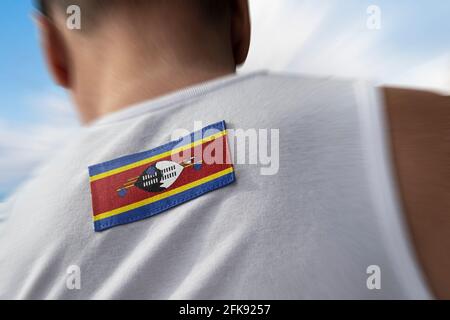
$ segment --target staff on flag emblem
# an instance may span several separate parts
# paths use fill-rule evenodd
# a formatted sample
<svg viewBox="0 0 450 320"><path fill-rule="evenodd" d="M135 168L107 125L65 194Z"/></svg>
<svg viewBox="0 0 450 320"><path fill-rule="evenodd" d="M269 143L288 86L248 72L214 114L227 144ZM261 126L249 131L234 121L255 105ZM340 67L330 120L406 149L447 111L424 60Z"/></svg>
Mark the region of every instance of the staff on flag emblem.
<svg viewBox="0 0 450 320"><path fill-rule="evenodd" d="M235 181L235 175L229 152L225 122L221 121L176 141L173 141L154 149L92 166L89 169L93 209L94 227L96 231L102 231L112 227L140 220L157 214L207 193L225 186Z"/></svg>

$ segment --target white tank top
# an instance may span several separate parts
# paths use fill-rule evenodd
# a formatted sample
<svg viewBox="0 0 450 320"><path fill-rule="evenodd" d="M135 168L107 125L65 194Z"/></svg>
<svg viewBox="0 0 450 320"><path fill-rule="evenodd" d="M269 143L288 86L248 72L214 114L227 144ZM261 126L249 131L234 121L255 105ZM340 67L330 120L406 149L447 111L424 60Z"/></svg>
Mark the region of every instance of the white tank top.
<svg viewBox="0 0 450 320"><path fill-rule="evenodd" d="M387 144L382 102L376 89L369 85L353 81L258 73L249 75L228 77L190 88L128 108L108 116L85 128L62 149L49 156L49 162L1 208L7 211L7 219L0 224L0 298L67 299L89 298L200 299L351 299L426 299L430 297L414 255L401 212ZM255 165L241 159L235 163L236 183L209 193L150 218L100 232L93 232L92 209L88 169L91 165L151 149L167 143L176 129L183 128L193 132L195 121L201 121L204 126L225 120L229 129L255 130L260 139L267 128L268 146L277 146L277 132L280 140L269 165L260 156ZM69 276L80 271L80 289L68 285ZM261 155L269 155L260 143Z"/></svg>

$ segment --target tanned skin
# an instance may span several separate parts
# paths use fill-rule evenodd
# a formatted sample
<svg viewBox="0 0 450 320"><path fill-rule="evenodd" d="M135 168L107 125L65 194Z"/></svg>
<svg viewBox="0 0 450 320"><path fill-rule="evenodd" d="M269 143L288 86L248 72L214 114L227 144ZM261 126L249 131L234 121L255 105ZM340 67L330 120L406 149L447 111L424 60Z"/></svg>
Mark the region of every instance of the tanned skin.
<svg viewBox="0 0 450 320"><path fill-rule="evenodd" d="M185 0L159 1L159 6L147 11L125 5L119 10L113 11L96 23L95 29L86 34L69 31L65 26L66 15L63 11L52 8L51 20L38 15L37 20L41 32L43 48L51 71L57 83L69 90L75 101L83 121L88 123L106 114L119 110L139 101L144 101L181 88L236 72L236 66L245 62L250 44L250 22L247 0L231 0L227 19L215 27L205 24ZM419 260L429 284L437 298L450 299L450 98L432 93L403 89L385 88L384 92L389 125L393 158L406 217ZM145 37L141 36L145 29Z"/></svg>
<svg viewBox="0 0 450 320"><path fill-rule="evenodd" d="M136 103L150 99L196 84L234 73L237 66L245 61L248 53L250 41L250 18L247 0L229 0L228 10L223 13L223 18L216 21L211 21L201 14L194 1L179 0L161 1L114 1L114 6L97 14L96 19L82 18L82 30L71 30L66 27L67 13L54 3L58 0L53 0L49 10L50 18L38 14L35 19L40 30L42 47L51 73L56 83L67 89L75 103L83 123L90 123L102 116Z"/></svg>
<svg viewBox="0 0 450 320"><path fill-rule="evenodd" d="M386 105L389 122L391 142L398 183L403 201L403 210L406 216L418 258L421 264L429 285L438 299L450 299L450 96L445 96L429 92L390 88L384 88Z"/></svg>

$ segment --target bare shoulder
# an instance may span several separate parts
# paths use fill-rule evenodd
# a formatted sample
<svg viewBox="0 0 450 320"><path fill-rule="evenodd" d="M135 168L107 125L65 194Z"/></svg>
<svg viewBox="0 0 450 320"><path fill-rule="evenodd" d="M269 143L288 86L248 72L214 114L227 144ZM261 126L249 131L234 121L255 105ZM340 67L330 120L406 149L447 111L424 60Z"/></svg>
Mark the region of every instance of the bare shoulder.
<svg viewBox="0 0 450 320"><path fill-rule="evenodd" d="M390 88L383 88L395 167L403 203L404 211L410 228L417 254L430 285L437 297L450 299L450 232L450 96L425 91Z"/></svg>

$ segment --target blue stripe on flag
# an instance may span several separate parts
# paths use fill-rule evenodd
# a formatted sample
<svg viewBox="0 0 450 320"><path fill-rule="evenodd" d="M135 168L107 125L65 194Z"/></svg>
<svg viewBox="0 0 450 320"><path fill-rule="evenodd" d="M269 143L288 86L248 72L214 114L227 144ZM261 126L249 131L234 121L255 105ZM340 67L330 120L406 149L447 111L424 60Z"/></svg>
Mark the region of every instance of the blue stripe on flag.
<svg viewBox="0 0 450 320"><path fill-rule="evenodd" d="M122 225L148 218L163 212L171 208L191 200L211 191L221 188L235 181L235 173L232 172L228 174L206 183L159 201L123 213L94 222L95 232L103 231L118 225Z"/></svg>
<svg viewBox="0 0 450 320"><path fill-rule="evenodd" d="M156 156L162 153L170 151L176 147L181 147L207 137L216 133L224 131L226 128L226 123L223 121L213 124L180 139L176 141L172 141L155 149L122 157L106 162L89 167L89 173L90 177L98 175L127 165Z"/></svg>

